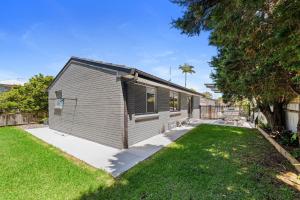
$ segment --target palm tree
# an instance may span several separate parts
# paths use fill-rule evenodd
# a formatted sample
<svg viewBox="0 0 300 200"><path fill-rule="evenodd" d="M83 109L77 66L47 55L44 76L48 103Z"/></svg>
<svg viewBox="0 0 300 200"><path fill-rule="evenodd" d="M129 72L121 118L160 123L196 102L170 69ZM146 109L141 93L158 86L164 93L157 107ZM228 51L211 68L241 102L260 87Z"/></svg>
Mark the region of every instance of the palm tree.
<svg viewBox="0 0 300 200"><path fill-rule="evenodd" d="M192 69L195 67L190 65L186 63L184 64L179 66L179 69L183 71L181 72L185 74L185 86L186 88L187 75L188 73L191 74L196 72Z"/></svg>

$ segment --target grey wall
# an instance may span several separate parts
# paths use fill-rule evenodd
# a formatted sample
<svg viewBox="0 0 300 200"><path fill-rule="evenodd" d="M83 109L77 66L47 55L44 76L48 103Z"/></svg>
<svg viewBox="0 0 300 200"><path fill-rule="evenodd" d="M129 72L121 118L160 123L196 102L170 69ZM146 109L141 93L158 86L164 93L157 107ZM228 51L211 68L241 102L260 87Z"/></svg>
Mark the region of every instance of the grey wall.
<svg viewBox="0 0 300 200"><path fill-rule="evenodd" d="M116 79L115 73L105 70L101 70L85 67L83 67L73 63L62 74L50 89L49 92L49 124L50 128L90 140L95 142L118 148L123 148L122 138L124 127L123 109L124 110L121 81ZM62 94L65 99L64 106L61 112L55 112L54 105L56 96L54 92L58 90L62 90ZM77 105L76 102L75 97L77 100Z"/></svg>
<svg viewBox="0 0 300 200"><path fill-rule="evenodd" d="M145 113L146 111L146 87L138 85L134 85L133 87L135 102L135 113Z"/></svg>
<svg viewBox="0 0 300 200"><path fill-rule="evenodd" d="M166 131L172 124L176 124L177 121L184 121L188 116L187 107L188 109L187 100L188 95L184 93L179 93L180 99L180 111L176 112L176 116L171 116L171 112L169 110L169 94L170 90L161 87L157 87L157 102L158 118L151 119L142 121L136 121L135 105L140 108L140 102L138 102L139 98L135 96L140 95L145 96L140 92L145 91L140 87L144 86L138 86L131 84L128 87L128 106L129 110L128 131L129 145L132 145L136 143ZM196 111L200 109L194 109L195 113L195 117L199 118L199 112ZM201 100L196 100L195 104Z"/></svg>
<svg viewBox="0 0 300 200"><path fill-rule="evenodd" d="M200 101L200 97L198 96L193 96L193 108L195 109L199 109Z"/></svg>
<svg viewBox="0 0 300 200"><path fill-rule="evenodd" d="M49 91L49 124L50 128L80 137L102 144L118 148L123 148L122 137L124 133L124 114L123 95L121 81L117 79L115 73L106 70L102 70L81 66L78 64L72 63L57 80ZM144 113L146 104L145 87L133 84L128 84L128 144L132 145L153 136L166 131L170 126L178 121L182 121L187 118L187 94L180 92L180 110L176 116L171 116L169 109L169 90L164 88L157 87L157 102L158 118L141 121L136 121L136 113ZM62 89L62 95L65 100L64 106L61 112L55 111L54 106L56 97L54 92ZM194 105L193 117L199 118L196 110L198 100L196 98Z"/></svg>

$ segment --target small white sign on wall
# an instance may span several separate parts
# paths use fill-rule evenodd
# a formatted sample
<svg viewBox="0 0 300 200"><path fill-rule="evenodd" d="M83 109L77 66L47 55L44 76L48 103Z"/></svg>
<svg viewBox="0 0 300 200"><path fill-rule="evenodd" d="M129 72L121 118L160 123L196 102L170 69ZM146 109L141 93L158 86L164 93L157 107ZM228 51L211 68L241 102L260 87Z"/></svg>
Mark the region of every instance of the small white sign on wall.
<svg viewBox="0 0 300 200"><path fill-rule="evenodd" d="M55 105L55 109L63 109L64 101L64 99L62 98L58 99L56 99Z"/></svg>

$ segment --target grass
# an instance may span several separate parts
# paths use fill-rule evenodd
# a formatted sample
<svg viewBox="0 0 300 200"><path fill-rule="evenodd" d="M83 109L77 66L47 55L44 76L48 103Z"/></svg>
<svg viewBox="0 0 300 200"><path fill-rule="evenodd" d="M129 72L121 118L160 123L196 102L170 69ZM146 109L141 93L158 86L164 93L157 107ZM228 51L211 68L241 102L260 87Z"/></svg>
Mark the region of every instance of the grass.
<svg viewBox="0 0 300 200"><path fill-rule="evenodd" d="M47 145L18 129L12 128L0 128L0 198L5 199L123 199L246 199L293 199L300 198L299 194L279 181L276 176L281 170L293 170L291 166L275 151L271 145L254 130L230 127L207 125L201 125L150 158L134 167L118 179L114 179L101 170L94 170L79 162L79 163L67 158L56 149Z"/></svg>

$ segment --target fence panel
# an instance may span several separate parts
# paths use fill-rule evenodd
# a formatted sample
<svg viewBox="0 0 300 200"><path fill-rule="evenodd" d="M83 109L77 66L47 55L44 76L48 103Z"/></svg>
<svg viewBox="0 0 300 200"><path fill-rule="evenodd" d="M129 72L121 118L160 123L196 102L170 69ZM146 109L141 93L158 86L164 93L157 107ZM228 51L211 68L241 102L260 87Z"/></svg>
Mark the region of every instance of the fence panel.
<svg viewBox="0 0 300 200"><path fill-rule="evenodd" d="M293 102L289 104L288 104L285 110L286 119L286 123L287 129L292 130L290 131L296 132L297 130L298 118L300 110L299 105L298 103L293 103Z"/></svg>
<svg viewBox="0 0 300 200"><path fill-rule="evenodd" d="M244 117L248 118L249 116L248 108L243 106L218 106L206 105L204 106L202 105L199 107L200 111L200 118L203 119L225 119L225 118L229 119L233 118L232 119L239 117Z"/></svg>
<svg viewBox="0 0 300 200"><path fill-rule="evenodd" d="M33 123L37 123L39 120L41 118L36 115L31 113L16 113L14 114L0 114L0 126L6 126L19 125L23 125Z"/></svg>

